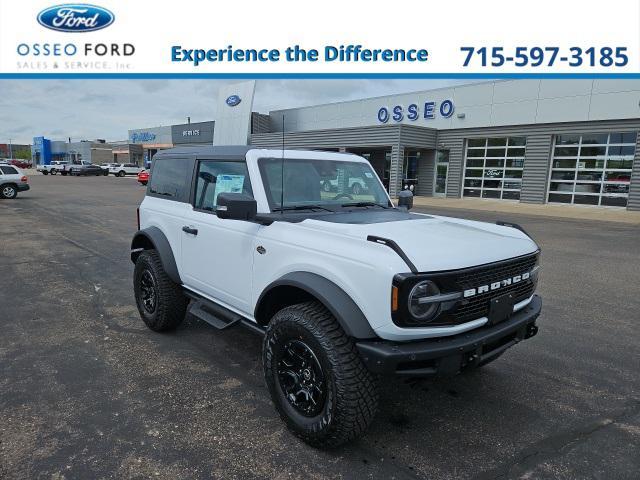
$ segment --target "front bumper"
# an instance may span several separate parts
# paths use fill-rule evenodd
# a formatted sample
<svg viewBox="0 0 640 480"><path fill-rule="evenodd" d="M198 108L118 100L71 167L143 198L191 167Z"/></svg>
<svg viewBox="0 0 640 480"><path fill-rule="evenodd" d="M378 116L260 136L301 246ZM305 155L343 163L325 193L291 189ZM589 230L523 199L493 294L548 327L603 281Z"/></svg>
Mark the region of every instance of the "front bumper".
<svg viewBox="0 0 640 480"><path fill-rule="evenodd" d="M29 190L30 188L29 184L18 184L17 187L18 192L23 192Z"/></svg>
<svg viewBox="0 0 640 480"><path fill-rule="evenodd" d="M356 342L356 346L367 368L374 373L414 376L446 376L459 373L462 369L477 366L499 355L507 349L519 342L535 335L538 329L535 323L541 311L542 299L535 294L530 303L504 321L496 325L482 327L459 335L409 342L396 342L381 340L369 340Z"/></svg>

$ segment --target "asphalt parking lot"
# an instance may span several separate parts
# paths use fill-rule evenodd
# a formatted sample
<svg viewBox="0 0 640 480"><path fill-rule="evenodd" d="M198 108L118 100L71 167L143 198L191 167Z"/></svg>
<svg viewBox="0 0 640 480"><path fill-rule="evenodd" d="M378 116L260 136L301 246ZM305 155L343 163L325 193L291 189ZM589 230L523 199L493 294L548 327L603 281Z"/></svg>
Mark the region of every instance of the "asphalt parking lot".
<svg viewBox="0 0 640 480"><path fill-rule="evenodd" d="M140 320L133 299L129 242L136 228L136 208L145 192L133 179L32 176L32 190L0 204L0 479L165 478L169 479L250 478L360 478L433 479L554 478L638 479L640 470L640 232L639 226L450 209L451 215L493 221L499 218L519 223L532 234L543 248L543 269L539 291L545 300L538 336L509 350L501 359L483 369L449 379L423 381L384 379L380 412L368 433L356 443L332 452L312 450L289 434L273 409L262 376L259 336L241 329L221 332L190 318L173 334L153 334Z"/></svg>

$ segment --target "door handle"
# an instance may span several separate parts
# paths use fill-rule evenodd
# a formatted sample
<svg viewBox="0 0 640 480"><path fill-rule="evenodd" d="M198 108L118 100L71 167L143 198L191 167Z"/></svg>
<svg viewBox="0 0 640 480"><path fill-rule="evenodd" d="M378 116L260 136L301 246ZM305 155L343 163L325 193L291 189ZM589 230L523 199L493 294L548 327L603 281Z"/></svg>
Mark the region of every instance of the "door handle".
<svg viewBox="0 0 640 480"><path fill-rule="evenodd" d="M193 235L197 235L199 230L188 226L183 226L182 229L185 233Z"/></svg>

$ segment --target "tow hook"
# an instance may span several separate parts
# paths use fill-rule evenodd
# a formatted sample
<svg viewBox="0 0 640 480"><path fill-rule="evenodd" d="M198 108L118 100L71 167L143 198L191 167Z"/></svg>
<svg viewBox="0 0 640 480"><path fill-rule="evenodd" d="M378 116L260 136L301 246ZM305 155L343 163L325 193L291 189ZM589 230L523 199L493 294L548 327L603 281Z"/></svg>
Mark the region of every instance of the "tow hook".
<svg viewBox="0 0 640 480"><path fill-rule="evenodd" d="M525 339L528 339L534 336L538 333L538 326L534 324L529 324L531 325L528 325L526 330Z"/></svg>

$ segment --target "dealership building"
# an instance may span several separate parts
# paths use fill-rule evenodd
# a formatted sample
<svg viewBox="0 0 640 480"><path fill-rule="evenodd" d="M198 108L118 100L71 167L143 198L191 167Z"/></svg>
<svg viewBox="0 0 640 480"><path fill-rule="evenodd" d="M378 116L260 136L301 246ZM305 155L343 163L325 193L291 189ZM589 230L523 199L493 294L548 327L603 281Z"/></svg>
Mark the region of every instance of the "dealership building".
<svg viewBox="0 0 640 480"><path fill-rule="evenodd" d="M640 210L640 151L637 147L640 124L640 80L578 79L523 79L485 82L351 101L272 111L267 115L251 112L252 90L242 85L225 101L219 100L217 117L219 128L230 130L217 138L229 139L235 129L248 130L247 142L260 148L281 148L284 140L285 148L315 149L355 153L368 159L393 197L407 187L419 196L482 199L510 202L569 204ZM214 122L129 130L129 143L142 145L148 159L158 149L187 144L212 144L217 134ZM235 115L240 104L245 116ZM241 104L243 95L251 96L251 100ZM227 118L237 122L229 127Z"/></svg>
<svg viewBox="0 0 640 480"><path fill-rule="evenodd" d="M195 146L210 145L213 143L214 121L205 121L172 125L133 129L128 131L128 140L130 144L137 145L142 149L145 163L148 163L158 151L176 146Z"/></svg>
<svg viewBox="0 0 640 480"><path fill-rule="evenodd" d="M368 158L393 196L406 187L412 188L416 195L499 200L509 202L572 204L626 208L640 211L640 151L637 147L640 124L640 80L554 80L527 79L485 82L404 94L270 112L270 132L251 134L251 144L261 147L279 148L282 144L283 117L286 148L329 149L356 153Z"/></svg>
<svg viewBox="0 0 640 480"><path fill-rule="evenodd" d="M133 145L126 142L107 142L101 139L90 141L84 140L76 142L51 140L43 136L33 137L33 145L30 146L33 165L47 165L54 161L65 161L74 162L87 161L94 164L109 163L127 163L142 164L142 148L138 145Z"/></svg>

